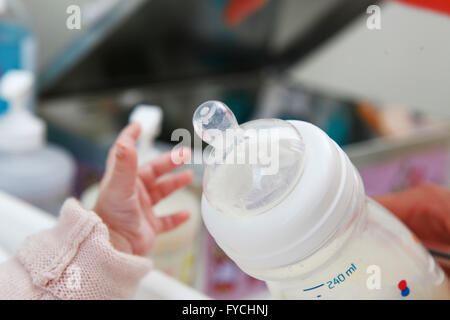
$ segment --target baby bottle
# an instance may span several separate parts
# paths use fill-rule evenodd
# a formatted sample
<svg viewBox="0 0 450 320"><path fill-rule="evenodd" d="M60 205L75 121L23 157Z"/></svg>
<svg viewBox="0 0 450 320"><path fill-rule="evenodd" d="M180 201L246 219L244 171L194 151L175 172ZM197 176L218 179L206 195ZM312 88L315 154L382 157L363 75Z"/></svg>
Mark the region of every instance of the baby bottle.
<svg viewBox="0 0 450 320"><path fill-rule="evenodd" d="M449 283L443 271L414 235L392 214L365 195L361 177L345 153L321 129L307 122L266 119L251 121L239 126L232 112L220 101L208 101L198 107L193 116L194 131L208 144L204 158L205 166L202 201L202 216L208 230L221 248L244 272L266 282L273 296L278 299L447 299L450 295Z"/></svg>

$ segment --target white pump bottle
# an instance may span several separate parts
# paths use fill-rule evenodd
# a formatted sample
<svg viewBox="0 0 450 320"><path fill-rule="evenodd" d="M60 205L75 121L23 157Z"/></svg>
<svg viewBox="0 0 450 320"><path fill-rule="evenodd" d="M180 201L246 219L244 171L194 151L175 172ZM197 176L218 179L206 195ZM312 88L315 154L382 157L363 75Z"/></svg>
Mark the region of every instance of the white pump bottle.
<svg viewBox="0 0 450 320"><path fill-rule="evenodd" d="M29 112L26 105L32 91L34 79L33 74L29 71L13 71L6 73L2 78L0 84L0 96L9 103L9 109L0 119L0 189L31 203L53 214L57 214L64 200L71 194L75 172L75 164L70 155L60 148L46 144L46 126L44 122Z"/></svg>

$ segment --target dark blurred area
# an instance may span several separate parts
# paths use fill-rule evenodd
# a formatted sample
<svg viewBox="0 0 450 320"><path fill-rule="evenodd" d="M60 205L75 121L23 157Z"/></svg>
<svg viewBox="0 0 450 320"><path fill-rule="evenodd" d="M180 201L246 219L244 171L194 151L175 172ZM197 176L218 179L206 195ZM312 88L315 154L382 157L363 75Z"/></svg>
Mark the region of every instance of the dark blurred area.
<svg viewBox="0 0 450 320"><path fill-rule="evenodd" d="M304 0L258 1L193 0L187 1L138 1L132 12L125 15L127 3L119 3L102 19L91 25L88 31L76 38L53 57L42 70L39 83L41 101L38 112L50 122L50 139L57 143L69 144L70 149L82 160L101 166L108 146L119 129L127 123L129 114L134 106L143 103L161 106L164 112L163 129L159 139L169 142L172 130L181 127L192 129L191 116L196 106L208 99L222 100L230 107L241 123L257 117L267 83L275 79L282 81L284 73L362 14L371 1L323 0L313 2ZM305 120L332 127L330 133L336 132L336 140L343 144L366 139L371 132L360 130L353 101L320 102L327 99L322 93L307 90L302 93L323 112L288 111L270 116ZM333 120L340 129L326 123L325 114L328 107L336 116L341 108L350 111L342 118ZM244 2L253 3L253 7L243 6ZM61 112L61 108L67 109L67 113ZM315 109L312 104L305 108ZM58 107L58 114L52 111Z"/></svg>
<svg viewBox="0 0 450 320"><path fill-rule="evenodd" d="M211 77L255 72L269 68L283 70L305 56L355 18L365 12L365 8L374 1L351 1L347 0L319 1L292 0L264 1L190 0L186 1L166 0L142 1L134 12L104 35L94 48L68 70L60 71L59 77L55 77L43 85L42 93L44 97L57 95L127 87L135 85L162 83L168 84L174 81L197 81ZM244 2L253 2L259 5L245 15ZM287 12L296 12L287 16Z"/></svg>

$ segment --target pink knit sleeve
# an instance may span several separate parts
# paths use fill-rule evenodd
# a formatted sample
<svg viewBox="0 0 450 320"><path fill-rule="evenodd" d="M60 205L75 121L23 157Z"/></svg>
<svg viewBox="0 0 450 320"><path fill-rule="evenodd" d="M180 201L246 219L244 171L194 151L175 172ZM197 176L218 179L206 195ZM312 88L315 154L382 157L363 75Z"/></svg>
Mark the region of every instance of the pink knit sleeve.
<svg viewBox="0 0 450 320"><path fill-rule="evenodd" d="M56 226L48 230L27 238L18 250L17 254L12 260L0 265L0 299L129 299L133 297L136 288L140 280L152 266L149 259L120 252L113 248L109 240L108 230L99 217L93 212L83 209L75 199L68 199L61 210L61 216Z"/></svg>

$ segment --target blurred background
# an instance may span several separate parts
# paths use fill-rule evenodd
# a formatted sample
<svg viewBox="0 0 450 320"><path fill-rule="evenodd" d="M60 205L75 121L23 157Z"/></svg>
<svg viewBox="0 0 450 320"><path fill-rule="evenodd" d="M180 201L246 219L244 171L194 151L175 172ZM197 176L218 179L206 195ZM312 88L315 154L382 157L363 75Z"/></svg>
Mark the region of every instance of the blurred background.
<svg viewBox="0 0 450 320"><path fill-rule="evenodd" d="M55 214L64 198L71 195L78 197L89 207L95 200L97 183L101 177L107 152L117 134L128 123L131 112L139 105L152 105L153 128L146 141L155 154L172 148L171 133L178 128L186 128L192 133L192 113L205 100L221 100L231 108L240 123L259 118L297 119L312 122L320 127L346 151L361 173L368 196L374 196L404 189L428 181L450 186L450 41L450 21L448 13L394 1L310 0L57 0L0 0L0 77L15 69L30 70L36 78L26 108L45 122L46 142L41 154L13 154L0 148L0 189ZM199 202L201 191L201 165L191 165L197 176L190 189L175 194L157 209L162 213L187 203L193 215L186 227L161 239L152 254L158 268L215 298L243 298L264 296L264 284L242 273L215 244L201 225ZM366 11L372 4L380 7L381 29L370 29L366 22L373 13ZM12 111L8 101L0 100L0 122ZM80 28L71 29L68 25L78 10L80 14Z"/></svg>

